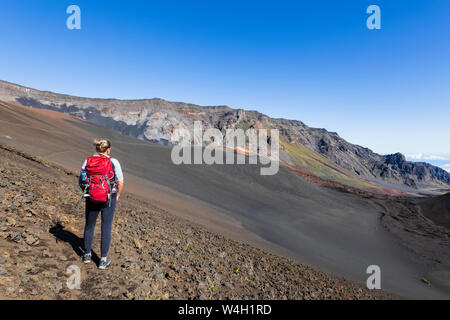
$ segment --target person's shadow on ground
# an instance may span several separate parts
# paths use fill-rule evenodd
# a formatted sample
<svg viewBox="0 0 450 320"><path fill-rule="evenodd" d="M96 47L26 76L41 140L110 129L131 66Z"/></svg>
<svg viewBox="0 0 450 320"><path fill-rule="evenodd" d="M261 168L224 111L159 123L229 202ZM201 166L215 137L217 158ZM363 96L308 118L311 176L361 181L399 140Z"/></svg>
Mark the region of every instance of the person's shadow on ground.
<svg viewBox="0 0 450 320"><path fill-rule="evenodd" d="M72 247L76 254L80 257L84 254L83 243L83 239L79 237L71 232L63 229L65 228L61 224L57 223L57 224L49 229L50 233L54 235L57 241L63 241L69 243ZM92 249L92 260L98 265L100 261L99 257Z"/></svg>

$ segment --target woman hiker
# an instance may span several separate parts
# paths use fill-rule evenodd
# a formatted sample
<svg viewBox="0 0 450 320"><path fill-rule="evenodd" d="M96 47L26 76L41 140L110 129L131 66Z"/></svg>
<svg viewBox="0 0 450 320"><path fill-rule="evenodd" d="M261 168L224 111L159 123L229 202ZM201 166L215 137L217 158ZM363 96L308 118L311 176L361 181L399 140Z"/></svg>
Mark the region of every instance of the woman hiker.
<svg viewBox="0 0 450 320"><path fill-rule="evenodd" d="M101 259L99 265L99 269L105 269L111 264L111 259L107 257L110 245L112 225L116 204L119 199L124 186L124 182L122 170L120 164L117 159L110 157L111 149L111 145L110 141L104 139L94 140L94 143L97 153L85 161L82 167L79 182L79 184L84 191L84 196L86 199L86 204L84 238L84 246L85 252L82 257L83 263L90 263L92 255L91 251L96 221L100 212L102 221L101 228Z"/></svg>

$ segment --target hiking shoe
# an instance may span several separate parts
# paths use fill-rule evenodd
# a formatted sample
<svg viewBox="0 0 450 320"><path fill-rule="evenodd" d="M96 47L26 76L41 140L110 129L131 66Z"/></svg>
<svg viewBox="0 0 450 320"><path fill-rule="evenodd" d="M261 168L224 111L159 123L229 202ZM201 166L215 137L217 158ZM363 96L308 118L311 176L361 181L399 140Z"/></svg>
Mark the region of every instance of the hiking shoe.
<svg viewBox="0 0 450 320"><path fill-rule="evenodd" d="M91 262L91 260L92 254L90 253L85 253L82 257L82 261L86 264Z"/></svg>
<svg viewBox="0 0 450 320"><path fill-rule="evenodd" d="M103 269L105 269L110 265L111 261L111 259L109 258L103 258L100 260L99 269L105 270Z"/></svg>

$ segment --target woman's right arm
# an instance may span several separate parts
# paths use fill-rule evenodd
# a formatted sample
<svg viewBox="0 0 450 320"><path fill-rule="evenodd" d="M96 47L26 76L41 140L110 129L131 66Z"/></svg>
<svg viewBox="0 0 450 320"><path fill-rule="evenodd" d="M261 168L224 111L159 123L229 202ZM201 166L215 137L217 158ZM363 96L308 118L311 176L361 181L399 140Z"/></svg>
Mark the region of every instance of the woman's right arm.
<svg viewBox="0 0 450 320"><path fill-rule="evenodd" d="M115 176L117 183L117 199L118 201L120 197L124 187L124 178L121 166L118 160L113 158L111 161L114 163Z"/></svg>
<svg viewBox="0 0 450 320"><path fill-rule="evenodd" d="M121 193L124 187L124 184L123 179L122 181L118 181L118 187L117 200L119 200Z"/></svg>

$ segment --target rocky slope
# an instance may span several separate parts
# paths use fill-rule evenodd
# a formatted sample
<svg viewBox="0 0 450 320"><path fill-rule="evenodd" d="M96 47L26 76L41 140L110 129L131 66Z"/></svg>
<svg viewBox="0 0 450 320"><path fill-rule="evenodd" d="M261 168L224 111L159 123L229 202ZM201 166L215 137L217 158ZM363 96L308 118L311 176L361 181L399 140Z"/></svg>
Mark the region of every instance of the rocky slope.
<svg viewBox="0 0 450 320"><path fill-rule="evenodd" d="M382 186L397 186L411 190L431 187L439 189L450 189L450 174L444 170L429 164L408 162L402 154L386 155L379 155L366 148L347 142L336 133L321 129L312 128L299 121L282 119L274 119L258 112L230 108L226 106L205 107L179 102L170 102L160 99L134 100L99 99L82 98L31 89L0 80L0 100L17 103L26 106L49 109L71 114L130 136L166 144L175 143L172 133L175 129L182 128L192 131L194 120L202 121L204 128L217 128L222 131L231 128L275 128L280 130L282 146L281 160L288 164L312 171L317 171L317 175L323 178L349 183L344 176L350 176L352 180L361 178ZM300 155L292 152L292 148L301 148L305 146L308 150L305 154L312 152L316 158L313 162L303 161L305 149L301 149Z"/></svg>
<svg viewBox="0 0 450 320"><path fill-rule="evenodd" d="M76 211L75 206L79 194L76 175L63 168L5 146L1 146L0 154L0 299L367 299L394 298L381 291L370 291L361 286L249 246L225 238L186 221L172 216L152 204L125 193L119 203L116 212L111 251L112 264L109 270L99 271L94 264L82 265L79 256L82 252L83 214ZM81 267L81 290L69 290L66 285L67 269L71 264ZM96 233L94 251L98 252L100 234Z"/></svg>
<svg viewBox="0 0 450 320"><path fill-rule="evenodd" d="M434 198L429 198L421 199L417 200L418 203L421 209L421 213L426 217L435 223L435 224L440 225L450 230L450 192L441 196Z"/></svg>

